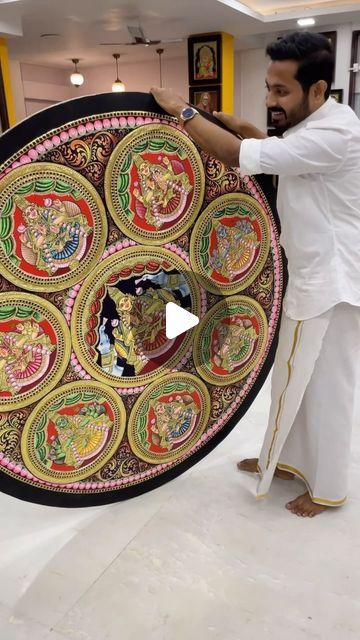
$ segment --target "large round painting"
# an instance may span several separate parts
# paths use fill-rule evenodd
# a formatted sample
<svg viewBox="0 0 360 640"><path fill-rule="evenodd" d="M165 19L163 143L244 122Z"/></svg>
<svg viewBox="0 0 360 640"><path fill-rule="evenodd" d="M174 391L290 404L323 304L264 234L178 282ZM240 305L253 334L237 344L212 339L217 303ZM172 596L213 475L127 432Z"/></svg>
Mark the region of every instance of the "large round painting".
<svg viewBox="0 0 360 640"><path fill-rule="evenodd" d="M103 504L139 495L181 474L207 454L235 427L258 393L272 365L276 346L284 284L284 269L275 204L275 190L271 176L241 177L238 169L228 167L199 149L176 119L161 110L149 94L129 93L82 97L39 112L0 137L0 490L28 501L68 507ZM169 306L178 313L190 313L198 318L198 326L171 337L167 327Z"/></svg>

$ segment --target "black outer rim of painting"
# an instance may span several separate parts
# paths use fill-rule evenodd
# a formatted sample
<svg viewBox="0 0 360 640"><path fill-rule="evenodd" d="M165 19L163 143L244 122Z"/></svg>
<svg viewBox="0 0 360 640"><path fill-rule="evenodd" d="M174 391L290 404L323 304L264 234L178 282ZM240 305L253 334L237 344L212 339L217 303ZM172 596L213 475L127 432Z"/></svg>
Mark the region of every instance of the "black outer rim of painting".
<svg viewBox="0 0 360 640"><path fill-rule="evenodd" d="M153 478L129 487L112 489L103 492L91 494L77 494L35 487L10 476L0 468L0 491L16 498L26 501L47 506L73 508L105 505L138 496L156 488L179 476L205 457L209 453L227 436L243 417L255 399L270 372L276 352L280 322L279 322L270 348L261 372L252 388L240 406L224 427L196 452L169 470ZM0 139L0 164L39 136L68 122L97 114L118 111L142 111L161 114L166 113L157 104L150 94L131 92L120 94L107 93L76 98L44 110L23 121L3 134ZM271 208L276 224L279 230L279 221L276 210L276 194L271 175L258 175L256 181L264 192ZM284 290L286 285L286 271L284 254L281 250L283 266ZM202 112L206 118L219 124L213 116Z"/></svg>

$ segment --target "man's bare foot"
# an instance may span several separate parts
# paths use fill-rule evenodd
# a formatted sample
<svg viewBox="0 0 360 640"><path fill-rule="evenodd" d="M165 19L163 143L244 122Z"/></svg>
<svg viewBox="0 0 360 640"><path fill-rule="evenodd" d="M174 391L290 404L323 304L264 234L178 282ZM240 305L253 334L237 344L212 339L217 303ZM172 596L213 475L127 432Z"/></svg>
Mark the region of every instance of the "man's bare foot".
<svg viewBox="0 0 360 640"><path fill-rule="evenodd" d="M255 459L245 459L237 463L237 468L242 471L246 471L252 473L258 472L258 459L254 458ZM276 468L275 472L275 476L285 480L291 480L295 478L294 474L278 468Z"/></svg>
<svg viewBox="0 0 360 640"><path fill-rule="evenodd" d="M287 503L286 508L296 515L302 517L313 517L323 512L328 507L313 502L308 492Z"/></svg>
<svg viewBox="0 0 360 640"><path fill-rule="evenodd" d="M257 473L258 471L258 460L257 458L253 458L251 459L244 459L237 463L237 466L238 470L245 471L252 473Z"/></svg>

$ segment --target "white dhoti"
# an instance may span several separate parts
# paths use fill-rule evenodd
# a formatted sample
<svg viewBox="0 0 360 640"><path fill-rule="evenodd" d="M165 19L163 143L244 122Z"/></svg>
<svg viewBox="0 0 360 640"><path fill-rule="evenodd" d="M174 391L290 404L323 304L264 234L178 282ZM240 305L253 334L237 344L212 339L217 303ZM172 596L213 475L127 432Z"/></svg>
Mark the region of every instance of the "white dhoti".
<svg viewBox="0 0 360 640"><path fill-rule="evenodd" d="M354 419L360 356L360 308L342 302L319 316L303 321L293 321L283 314L272 378L271 403L268 426L259 459L259 471L261 475L256 497L262 497L268 492L276 467L292 472L304 481L314 502L331 506L339 506L346 501L351 434Z"/></svg>

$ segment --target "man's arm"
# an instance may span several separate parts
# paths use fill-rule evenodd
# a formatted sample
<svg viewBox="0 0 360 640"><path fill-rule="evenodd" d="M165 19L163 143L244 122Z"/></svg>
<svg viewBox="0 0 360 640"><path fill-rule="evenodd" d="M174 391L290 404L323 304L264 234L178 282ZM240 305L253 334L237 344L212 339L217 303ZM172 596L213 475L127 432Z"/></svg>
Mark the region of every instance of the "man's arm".
<svg viewBox="0 0 360 640"><path fill-rule="evenodd" d="M193 118L185 123L184 129L202 149L228 166L239 167L239 157L241 142L238 138L231 133L221 128L198 114ZM159 88L152 88L151 92L157 102L165 111L178 118L183 108L187 106L186 101L171 90Z"/></svg>
<svg viewBox="0 0 360 640"><path fill-rule="evenodd" d="M222 112L218 112L214 111L213 115L220 121L229 129L239 135L245 139L247 138L264 139L268 137L266 133L263 132L259 129L249 122L243 119L238 118L232 115Z"/></svg>

